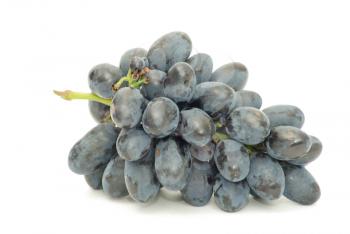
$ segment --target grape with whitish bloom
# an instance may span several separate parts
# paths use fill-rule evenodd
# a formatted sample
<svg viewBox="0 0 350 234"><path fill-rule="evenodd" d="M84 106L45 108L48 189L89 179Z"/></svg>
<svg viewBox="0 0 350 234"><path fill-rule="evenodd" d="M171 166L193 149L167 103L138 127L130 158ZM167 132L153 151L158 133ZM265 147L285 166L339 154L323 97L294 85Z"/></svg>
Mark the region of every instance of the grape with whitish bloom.
<svg viewBox="0 0 350 234"><path fill-rule="evenodd" d="M116 128L111 124L100 124L91 130L81 139L73 146L69 154L68 163L70 169L74 172L78 174L88 175L93 173L101 166L107 163L114 155L116 151L115 147L115 143L118 136L120 130Z"/></svg>
<svg viewBox="0 0 350 234"><path fill-rule="evenodd" d="M197 81L197 84L209 81L210 78L212 73L213 66L213 62L211 58L208 54L203 53L199 53L192 56L186 61L193 69L195 73Z"/></svg>
<svg viewBox="0 0 350 234"><path fill-rule="evenodd" d="M90 101L88 102L90 113L94 120L98 123L102 123L111 122L110 110L110 106L98 102L92 101Z"/></svg>
<svg viewBox="0 0 350 234"><path fill-rule="evenodd" d="M157 97L161 97L164 96L164 81L168 75L164 72L159 70L152 70L147 73L146 74L145 76L148 80L147 84L143 85L141 89L141 92L143 96L149 100L151 100Z"/></svg>
<svg viewBox="0 0 350 234"><path fill-rule="evenodd" d="M94 173L87 175L84 176L87 183L92 189L97 190L102 189L102 178L104 171L106 167L106 165L103 165L94 172Z"/></svg>
<svg viewBox="0 0 350 234"><path fill-rule="evenodd" d="M288 161L290 163L296 165L305 165L317 159L321 153L322 151L322 142L317 138L313 136L310 136L311 140L311 146L308 152L302 156L296 159Z"/></svg>
<svg viewBox="0 0 350 234"><path fill-rule="evenodd" d="M125 161L121 159L117 154L116 157L112 159L111 160L108 164L103 174L102 181L102 183L103 191L110 196L114 198L118 198L123 197L128 195L128 192L126 188L124 177L124 173Z"/></svg>
<svg viewBox="0 0 350 234"><path fill-rule="evenodd" d="M134 48L125 52L121 57L120 61L120 65L119 65L122 72L123 76L126 76L128 72L130 65L131 62L134 57L145 57L148 51L142 48Z"/></svg>
<svg viewBox="0 0 350 234"><path fill-rule="evenodd" d="M197 159L198 160L206 162L208 162L211 160L212 160L215 150L215 144L212 142L207 143L209 144L200 147L195 145L191 145L190 148L190 152L192 157Z"/></svg>
<svg viewBox="0 0 350 234"><path fill-rule="evenodd" d="M146 133L153 137L157 138L161 138L165 137L169 135L175 131L178 125L179 121L179 110L177 106L174 102L167 98L163 97L153 99L151 102L149 102L143 114L142 119L142 125Z"/></svg>
<svg viewBox="0 0 350 234"><path fill-rule="evenodd" d="M297 128L301 128L304 122L305 118L303 113L298 107L290 105L275 105L264 109L263 112L266 114L270 121L270 127L273 128L279 126L292 126Z"/></svg>
<svg viewBox="0 0 350 234"><path fill-rule="evenodd" d="M234 62L232 63L226 64L220 67L216 70L213 73L210 79L210 81L219 82L225 83L231 87L236 91L243 89L247 81L248 77L248 73L247 69L243 64Z"/></svg>
<svg viewBox="0 0 350 234"><path fill-rule="evenodd" d="M235 108L242 107L253 107L259 109L261 108L262 104L262 100L261 96L257 93L253 91L244 90L240 90L236 92L236 103Z"/></svg>
<svg viewBox="0 0 350 234"><path fill-rule="evenodd" d="M114 96L115 92L112 88L112 87L115 83L119 81L123 74L119 68L113 65L104 63L106 64L101 64L97 65L90 70L88 77L89 86L92 92L99 96L103 98L111 98Z"/></svg>
<svg viewBox="0 0 350 234"><path fill-rule="evenodd" d="M133 89L129 87L125 87L118 90L112 101L111 108L111 114L113 122L120 128L133 128L139 124L142 116L143 110L146 108L147 100L143 97L138 89Z"/></svg>

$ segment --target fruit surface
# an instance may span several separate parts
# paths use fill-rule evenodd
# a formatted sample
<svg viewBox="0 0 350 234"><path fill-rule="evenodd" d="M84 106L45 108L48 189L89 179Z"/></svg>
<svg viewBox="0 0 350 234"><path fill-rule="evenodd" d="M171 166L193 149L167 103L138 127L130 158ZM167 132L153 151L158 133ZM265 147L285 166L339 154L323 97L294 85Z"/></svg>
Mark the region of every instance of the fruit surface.
<svg viewBox="0 0 350 234"><path fill-rule="evenodd" d="M128 194L125 183L124 177L124 173L125 161L122 159L117 155L115 158L111 159L106 168L103 174L102 181L102 185L104 193L114 198L118 198L123 197L128 195Z"/></svg>
<svg viewBox="0 0 350 234"><path fill-rule="evenodd" d="M291 126L299 128L301 128L304 122L305 118L303 113L298 107L290 105L275 105L264 109L263 111L268 117L270 121L270 127L272 128L278 126Z"/></svg>
<svg viewBox="0 0 350 234"><path fill-rule="evenodd" d="M216 70L213 73L210 79L210 81L220 82L224 83L228 85L236 91L243 89L246 84L248 77L248 73L247 69L243 64L233 62L235 63L229 63L224 65L220 67Z"/></svg>
<svg viewBox="0 0 350 234"><path fill-rule="evenodd" d="M194 71L196 76L197 84L209 81L209 80L211 76L213 67L213 63L212 58L207 54L203 53L199 53L190 57L186 62L192 67Z"/></svg>

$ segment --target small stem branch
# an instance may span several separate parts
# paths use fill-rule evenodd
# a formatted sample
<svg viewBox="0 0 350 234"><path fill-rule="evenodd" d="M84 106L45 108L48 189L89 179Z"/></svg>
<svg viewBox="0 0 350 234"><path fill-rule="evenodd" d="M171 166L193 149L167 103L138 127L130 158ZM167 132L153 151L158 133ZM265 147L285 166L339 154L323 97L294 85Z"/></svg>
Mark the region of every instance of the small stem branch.
<svg viewBox="0 0 350 234"><path fill-rule="evenodd" d="M64 91L58 91L54 90L53 92L57 95L66 100L78 100L76 99L88 100L97 102L110 106L112 101L113 100L109 99L102 98L92 93L86 93L76 92L68 90Z"/></svg>
<svg viewBox="0 0 350 234"><path fill-rule="evenodd" d="M212 138L215 143L217 143L222 140L229 139L229 136L224 133L216 132Z"/></svg>

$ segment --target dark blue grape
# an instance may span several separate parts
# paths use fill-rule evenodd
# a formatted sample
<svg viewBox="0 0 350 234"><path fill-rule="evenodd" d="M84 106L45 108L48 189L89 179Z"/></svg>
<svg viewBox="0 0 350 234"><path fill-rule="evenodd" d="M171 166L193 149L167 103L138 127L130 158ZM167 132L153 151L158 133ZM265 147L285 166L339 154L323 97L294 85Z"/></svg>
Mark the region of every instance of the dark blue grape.
<svg viewBox="0 0 350 234"><path fill-rule="evenodd" d="M103 165L99 167L94 173L87 175L84 176L87 183L91 188L95 190L99 190L102 189L102 178L104 171L106 167L106 165Z"/></svg>
<svg viewBox="0 0 350 234"><path fill-rule="evenodd" d="M215 145L213 142L209 142L208 144L201 147L200 147L193 145L190 146L190 152L192 157L197 159L198 160L206 162L208 162L211 160L212 160L215 150Z"/></svg>
<svg viewBox="0 0 350 234"><path fill-rule="evenodd" d="M110 106L97 102L93 101L89 101L88 103L90 112L94 120L98 123L104 123L111 122L110 107Z"/></svg>
<svg viewBox="0 0 350 234"><path fill-rule="evenodd" d="M182 62L180 62L175 64L169 69L167 77L164 82L164 95L176 102L188 102L191 100L196 84L196 78L195 74L193 70L189 64Z"/></svg>
<svg viewBox="0 0 350 234"><path fill-rule="evenodd" d="M181 111L181 121L179 125L179 133L185 141L193 145L199 146L199 147L207 145L211 141L212 137L215 133L216 129L213 121L210 116L203 111L197 108L190 109Z"/></svg>
<svg viewBox="0 0 350 234"><path fill-rule="evenodd" d="M134 48L127 51L121 56L120 63L120 68L123 74L123 76L127 75L130 65L132 58L136 57L134 56L141 57L145 57L148 51L142 48Z"/></svg>
<svg viewBox="0 0 350 234"><path fill-rule="evenodd" d="M144 68L149 66L149 63L147 58L145 57L140 57L136 56L132 58L130 64L130 70L133 72L139 72L143 70Z"/></svg>
<svg viewBox="0 0 350 234"><path fill-rule="evenodd" d="M195 73L197 81L197 84L209 81L210 78L212 73L213 66L213 62L211 58L208 54L203 53L199 53L192 56L186 61L193 69Z"/></svg>
<svg viewBox="0 0 350 234"><path fill-rule="evenodd" d="M249 171L250 164L249 155L247 150L244 145L236 141L227 139L228 140L223 140L218 143L215 150L214 157L216 165L221 175L226 179L233 182L237 182L242 180L248 175Z"/></svg>
<svg viewBox="0 0 350 234"><path fill-rule="evenodd" d="M264 109L263 111L268 117L270 121L270 127L272 128L278 126L291 126L299 128L301 128L304 122L305 118L303 113L298 107L290 105L275 105Z"/></svg>
<svg viewBox="0 0 350 234"><path fill-rule="evenodd" d="M128 195L128 192L125 183L124 176L125 160L121 159L117 154L116 157L112 159L111 160L108 164L103 174L102 181L102 183L103 191L110 196L114 198L118 198L123 197Z"/></svg>
<svg viewBox="0 0 350 234"><path fill-rule="evenodd" d="M154 149L149 151L149 154L145 157L139 160L135 161L126 161L125 166L125 180L128 191L131 197L135 200L139 202L147 202L151 200L158 195L160 188L160 183L158 182L154 168Z"/></svg>
<svg viewBox="0 0 350 234"><path fill-rule="evenodd" d="M282 168L278 162L263 154L257 154L251 158L250 165L250 171L247 177L247 181L250 187L254 192L257 196L265 200L274 200L279 198L283 193L285 186L285 181L284 174Z"/></svg>
<svg viewBox="0 0 350 234"><path fill-rule="evenodd" d="M123 75L120 69L117 67L110 64L104 63L106 64L101 64L97 65L90 70L88 77L89 86L92 92L99 96L103 98L111 98L113 97L115 92L112 88L112 87Z"/></svg>
<svg viewBox="0 0 350 234"><path fill-rule="evenodd" d="M236 212L244 208L248 204L249 200L249 187L245 181L237 182L231 182L225 179L221 176L218 176L215 182L214 189L214 195L215 201L218 207L224 211L229 212Z"/></svg>
<svg viewBox="0 0 350 234"><path fill-rule="evenodd" d="M118 153L120 157L127 161L133 161L138 160L147 155L149 151L152 146L152 141L151 137L144 132L142 128L135 128L131 129L122 129L118 137L116 145Z"/></svg>
<svg viewBox="0 0 350 234"><path fill-rule="evenodd" d="M179 190L183 189L186 185L188 181L191 170L191 159L188 147L182 140L173 138L167 138L159 141L156 146L155 157L155 168L158 179L162 185L166 188L170 190Z"/></svg>
<svg viewBox="0 0 350 234"><path fill-rule="evenodd" d="M104 165L112 158L116 151L115 147L115 143L118 136L120 130L116 128L111 124L99 124L91 130L73 146L69 154L68 163L71 170L76 173L86 175L94 173L100 166Z"/></svg>
<svg viewBox="0 0 350 234"><path fill-rule="evenodd" d="M289 161L288 162L295 165L305 165L313 161L318 158L322 151L322 142L317 138L313 136L310 136L311 140L311 147L307 153L299 158Z"/></svg>
<svg viewBox="0 0 350 234"><path fill-rule="evenodd" d="M164 95L164 79L165 81L167 75L165 72L158 70L151 70L145 75L148 80L148 83L143 85L141 89L141 92L143 96L149 100L151 100L157 97L165 96Z"/></svg>
<svg viewBox="0 0 350 234"><path fill-rule="evenodd" d="M112 101L111 108L111 114L113 122L120 128L132 128L136 126L140 123L143 111L148 101L143 97L138 89L133 89L129 87L125 87L118 90Z"/></svg>
<svg viewBox="0 0 350 234"><path fill-rule="evenodd" d="M303 156L310 150L311 146L311 138L305 133L299 129L295 127L287 126L280 126L272 129L270 135L267 139L266 143L267 151L270 156L275 158L279 160L293 160Z"/></svg>
<svg viewBox="0 0 350 234"><path fill-rule="evenodd" d="M143 114L142 119L142 124L145 132L153 137L160 138L166 137L175 131L178 125L179 121L179 110L177 106L174 102L167 98L163 97L153 99L151 102L149 102Z"/></svg>
<svg viewBox="0 0 350 234"><path fill-rule="evenodd" d="M203 206L209 202L213 192L213 184L215 175L213 171L212 166L209 162L203 162L193 159L192 163L191 174L187 185L181 191L184 201L191 205L196 206Z"/></svg>
<svg viewBox="0 0 350 234"><path fill-rule="evenodd" d="M151 69L156 69L166 71L177 62L184 62L189 56L191 52L192 48L192 43L188 35L182 32L172 32L163 36L153 43L148 52L147 57L149 61Z"/></svg>
<svg viewBox="0 0 350 234"><path fill-rule="evenodd" d="M270 129L269 119L267 117L263 112L255 108L251 107L240 107L232 111L229 116L226 122L226 131L229 136L233 139L248 145L255 145L260 143L264 141L267 136L269 135Z"/></svg>
<svg viewBox="0 0 350 234"><path fill-rule="evenodd" d="M221 82L226 84L233 88L236 91L243 89L247 81L248 77L248 72L246 67L242 64L233 62L234 63L229 63L224 65L220 67L216 70L213 73L210 79L210 81Z"/></svg>
<svg viewBox="0 0 350 234"><path fill-rule="evenodd" d="M253 107L259 109L261 108L262 104L262 100L261 96L257 93L253 91L244 90L240 90L236 92L236 103L235 107Z"/></svg>
<svg viewBox="0 0 350 234"><path fill-rule="evenodd" d="M225 84L218 82L204 82L199 84L195 87L195 91L192 100L192 104L198 107L208 113L212 118L216 119L227 116L231 112L235 105L235 92L232 88Z"/></svg>
<svg viewBox="0 0 350 234"><path fill-rule="evenodd" d="M283 167L285 175L285 183L286 183L284 192L284 196L293 201L303 205L310 205L316 202L320 197L321 193L320 188L318 184L314 178L304 167L298 166L289 165Z"/></svg>

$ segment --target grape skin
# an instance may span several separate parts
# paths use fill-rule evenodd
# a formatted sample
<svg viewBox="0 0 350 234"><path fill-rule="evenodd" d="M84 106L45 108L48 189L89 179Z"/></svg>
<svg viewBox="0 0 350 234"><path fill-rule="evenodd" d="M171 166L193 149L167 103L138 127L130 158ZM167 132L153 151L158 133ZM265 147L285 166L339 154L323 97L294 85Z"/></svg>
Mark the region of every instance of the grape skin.
<svg viewBox="0 0 350 234"><path fill-rule="evenodd" d="M321 153L323 148L322 143L319 139L313 136L310 136L311 140L311 147L309 151L304 155L297 159L288 161L290 163L296 165L305 165L317 159Z"/></svg>
<svg viewBox="0 0 350 234"><path fill-rule="evenodd" d="M102 177L105 169L107 165L102 165L93 173L88 175L84 175L85 180L88 185L93 189L95 190L99 190L102 189Z"/></svg>
<svg viewBox="0 0 350 234"><path fill-rule="evenodd" d="M303 125L305 118L303 113L298 107L290 105L275 105L264 109L263 111L268 117L270 121L270 127L273 128L277 126L292 126L297 128L301 128Z"/></svg>
<svg viewBox="0 0 350 234"><path fill-rule="evenodd" d="M190 148L190 152L192 157L200 161L207 162L208 162L211 160L212 160L215 150L215 144L212 142L207 143L209 144L199 147L195 145L191 145Z"/></svg>
<svg viewBox="0 0 350 234"><path fill-rule="evenodd" d="M232 88L225 84L218 82L203 82L196 86L192 100L192 105L193 105L203 110L209 114L214 120L218 119L218 118L227 116L233 109L235 105L235 92Z"/></svg>
<svg viewBox="0 0 350 234"><path fill-rule="evenodd" d="M88 175L93 173L101 166L105 164L112 158L116 151L115 147L115 143L118 136L120 130L116 128L111 124L99 124L91 130L78 141L72 148L69 154L68 161L69 168L75 173L79 174Z"/></svg>
<svg viewBox="0 0 350 234"><path fill-rule="evenodd" d="M216 70L213 73L209 81L220 82L224 83L228 85L236 91L243 89L246 84L248 77L248 72L246 67L242 64L233 62L234 63L229 63L224 65L220 67Z"/></svg>
<svg viewBox="0 0 350 234"><path fill-rule="evenodd" d="M97 102L93 101L89 101L88 104L90 113L94 120L98 123L104 123L111 122L110 109L111 108L107 105Z"/></svg>
<svg viewBox="0 0 350 234"><path fill-rule="evenodd" d="M158 195L160 188L160 184L156 176L154 165L154 149L149 151L147 156L139 160L135 161L126 161L124 174L125 178L126 186L129 193L130 197L136 201L143 203L150 201Z"/></svg>
<svg viewBox="0 0 350 234"><path fill-rule="evenodd" d="M153 99L151 102L149 102L143 114L142 119L142 124L145 132L152 137L159 138L163 138L169 135L175 131L178 125L179 121L179 110L177 106L174 102L167 98L163 97Z"/></svg>
<svg viewBox="0 0 350 234"><path fill-rule="evenodd" d="M316 202L320 197L321 193L320 188L318 184L312 175L303 167L297 166L289 165L283 167L285 175L285 183L286 183L284 192L284 196L293 201L298 203L302 205L310 205Z"/></svg>
<svg viewBox="0 0 350 234"><path fill-rule="evenodd" d="M261 198L265 200L274 200L280 198L283 193L285 186L285 179L284 174L282 168L278 162L263 154L258 153L251 158L250 165L250 171L247 177L247 181L249 186L254 193L256 195Z"/></svg>
<svg viewBox="0 0 350 234"><path fill-rule="evenodd" d="M262 100L261 96L257 93L253 91L244 90L240 90L236 92L236 103L235 108L242 107L253 107L257 109L260 109L262 105Z"/></svg>
<svg viewBox="0 0 350 234"><path fill-rule="evenodd" d="M137 56L138 57L145 57L148 51L142 48L134 48L125 52L121 57L120 61L120 65L119 66L122 72L123 76L126 76L128 72L130 64L131 61L133 57Z"/></svg>
<svg viewBox="0 0 350 234"><path fill-rule="evenodd" d="M251 107L240 107L232 111L229 116L225 125L226 133L233 139L248 145L255 145L263 142L270 132L270 127L269 120L265 114L261 111L255 108Z"/></svg>
<svg viewBox="0 0 350 234"><path fill-rule="evenodd" d="M213 67L213 63L212 58L207 54L203 53L199 53L192 56L186 61L193 69L195 73L197 81L197 84L209 81L209 80L211 76Z"/></svg>
<svg viewBox="0 0 350 234"><path fill-rule="evenodd" d="M158 179L163 186L168 189L176 191L184 188L188 182L191 170L191 159L190 154L187 147L183 141L179 139L171 138L167 138L159 141L156 146L155 161L155 168Z"/></svg>
<svg viewBox="0 0 350 234"><path fill-rule="evenodd" d="M214 194L215 202L218 207L224 211L229 212L236 212L244 208L249 202L249 187L245 181L237 182L236 183L228 181L219 175L215 182L214 189Z"/></svg>
<svg viewBox="0 0 350 234"><path fill-rule="evenodd" d="M221 175L226 179L232 182L237 182L242 180L248 175L249 171L250 164L249 155L247 150L244 145L240 143L233 140L227 139L228 140L223 140L218 143L215 150L214 157L216 165Z"/></svg>
<svg viewBox="0 0 350 234"><path fill-rule="evenodd" d="M169 69L167 77L164 81L164 95L176 102L189 102L193 95L194 89L196 85L196 77L194 72L190 65L184 62L180 62L175 64Z"/></svg>
<svg viewBox="0 0 350 234"><path fill-rule="evenodd" d="M113 122L120 128L132 128L138 125L141 119L143 111L147 104L147 100L143 97L138 89L133 89L129 87L124 87L119 90L114 97L112 101L111 110L111 114Z"/></svg>
<svg viewBox="0 0 350 234"><path fill-rule="evenodd" d="M272 129L270 135L266 141L267 151L270 156L276 159L281 160L293 160L303 156L310 150L311 146L311 138L305 133L299 129L295 127L287 126L280 126Z"/></svg>
<svg viewBox="0 0 350 234"><path fill-rule="evenodd" d="M191 205L196 206L204 206L209 202L213 192L214 173L212 167L212 165L208 162L202 162L194 159L192 162L191 174L188 182L186 186L181 191L184 201Z"/></svg>
<svg viewBox="0 0 350 234"><path fill-rule="evenodd" d="M111 98L114 96L115 92L112 88L112 87L123 75L121 71L118 67L115 66L110 64L104 63L105 64L101 64L97 65L91 69L88 76L88 80L89 86L92 92L99 96L103 98Z"/></svg>
<svg viewBox="0 0 350 234"><path fill-rule="evenodd" d="M189 56L191 52L192 48L192 43L189 37L186 33L180 32L172 32L164 35L152 44L147 54L148 59L150 64L150 68L164 71L168 71L168 69L176 63L180 62L184 62Z"/></svg>
<svg viewBox="0 0 350 234"><path fill-rule="evenodd" d="M179 133L185 141L193 145L199 146L199 147L207 145L211 140L216 130L215 125L213 121L208 114L201 110L197 108L191 108L193 109L185 110L181 111L181 121L179 125Z"/></svg>
<svg viewBox="0 0 350 234"><path fill-rule="evenodd" d="M120 198L128 195L128 192L126 188L124 177L124 173L125 161L117 155L116 156L116 157L110 160L103 174L102 181L102 185L104 193L108 194L111 197L116 198Z"/></svg>
<svg viewBox="0 0 350 234"><path fill-rule="evenodd" d="M133 161L138 160L147 155L149 151L152 146L152 141L151 137L146 134L143 130L142 128L134 128L132 129L122 129L117 139L116 148L117 146L117 151L121 158L122 158L127 161Z"/></svg>
<svg viewBox="0 0 350 234"><path fill-rule="evenodd" d="M152 70L146 74L146 78L150 79L148 80L150 81L146 84L142 86L141 91L142 95L149 100L151 100L157 97L161 97L164 96L164 80L166 79L167 75L165 72L158 70Z"/></svg>

